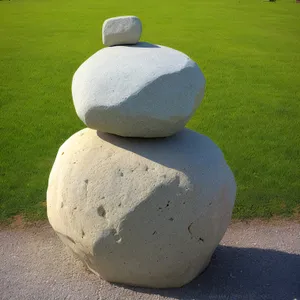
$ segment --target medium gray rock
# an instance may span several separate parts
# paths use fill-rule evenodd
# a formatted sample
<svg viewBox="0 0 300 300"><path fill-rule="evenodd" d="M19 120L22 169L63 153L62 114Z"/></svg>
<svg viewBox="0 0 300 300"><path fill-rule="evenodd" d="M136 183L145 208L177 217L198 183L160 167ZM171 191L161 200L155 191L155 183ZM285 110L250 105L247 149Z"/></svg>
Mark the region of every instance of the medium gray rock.
<svg viewBox="0 0 300 300"><path fill-rule="evenodd" d="M107 19L104 23L102 29L102 40L104 45L107 46L134 44L138 43L140 39L142 31L142 24L139 18L135 16L123 16Z"/></svg>
<svg viewBox="0 0 300 300"><path fill-rule="evenodd" d="M235 198L236 188L234 177L226 163L220 149L207 137L186 129L171 137L163 139L129 139L102 133L89 129L84 129L70 137L59 150L50 175L47 196L47 210L50 223L61 239L94 272L108 281L140 286L164 288L182 286L190 281L207 267L214 251L224 234L230 221Z"/></svg>
<svg viewBox="0 0 300 300"><path fill-rule="evenodd" d="M170 136L183 128L199 105L204 95L205 85L205 79L197 64L184 54L171 48L145 43L139 43L133 46L118 46L110 48L104 48L93 55L81 65L74 75L72 85L72 94L76 111L80 119L90 128L122 136L133 137L145 137L149 138Z"/></svg>

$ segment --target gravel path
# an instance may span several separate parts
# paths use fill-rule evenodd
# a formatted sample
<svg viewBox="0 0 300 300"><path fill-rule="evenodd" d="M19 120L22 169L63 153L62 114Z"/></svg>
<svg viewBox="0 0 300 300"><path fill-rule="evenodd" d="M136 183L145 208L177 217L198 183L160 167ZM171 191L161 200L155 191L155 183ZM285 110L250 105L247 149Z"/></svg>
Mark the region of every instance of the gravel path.
<svg viewBox="0 0 300 300"><path fill-rule="evenodd" d="M300 300L300 223L289 221L276 221L268 222L253 221L249 222L238 222L231 225L215 254L207 271L183 288L160 290L136 288L110 284L101 280L96 276L85 269L81 263L72 257L56 236L48 224L22 229L1 229L0 234L0 300L13 299L31 300L38 299L61 299L76 300L86 299L111 300L130 299L134 300L141 299L146 300L169 299L195 300L202 299L226 299L234 300L241 299Z"/></svg>

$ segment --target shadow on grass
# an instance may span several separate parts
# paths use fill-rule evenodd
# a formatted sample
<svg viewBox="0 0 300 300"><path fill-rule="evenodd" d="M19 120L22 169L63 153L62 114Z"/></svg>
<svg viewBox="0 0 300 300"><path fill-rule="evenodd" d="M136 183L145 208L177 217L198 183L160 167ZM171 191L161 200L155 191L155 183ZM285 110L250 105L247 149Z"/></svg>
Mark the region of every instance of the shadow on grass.
<svg viewBox="0 0 300 300"><path fill-rule="evenodd" d="M141 293L150 294L157 294L162 296L184 300L219 299L228 299L232 300L243 299L273 299L299 299L300 295L300 255L292 254L271 250L248 248L239 248L223 246L219 246L214 254L210 265L205 272L190 283L181 288L175 289L166 289L158 290L156 289L124 287Z"/></svg>

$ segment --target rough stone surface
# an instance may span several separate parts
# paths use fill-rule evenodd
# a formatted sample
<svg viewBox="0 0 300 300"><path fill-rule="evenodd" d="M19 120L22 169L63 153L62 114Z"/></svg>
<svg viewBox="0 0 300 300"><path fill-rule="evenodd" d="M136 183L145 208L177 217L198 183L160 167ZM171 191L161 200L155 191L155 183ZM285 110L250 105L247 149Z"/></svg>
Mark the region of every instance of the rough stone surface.
<svg viewBox="0 0 300 300"><path fill-rule="evenodd" d="M236 187L233 175L226 163L220 149L207 137L186 129L171 137L162 139L128 139L108 134L104 134L90 129L85 129L75 134L64 143L59 150L50 175L47 196L48 216L50 223L61 239L89 268L107 281L139 286L156 287L161 288L182 286L190 281L207 267L214 251L224 234L230 221L236 192Z"/></svg>
<svg viewBox="0 0 300 300"><path fill-rule="evenodd" d="M139 43L133 46L118 46L110 48L104 48L93 55L81 65L74 75L72 85L72 94L76 111L81 120L90 128L127 137L159 137L170 136L183 128L195 110L199 105L204 95L205 85L205 79L197 64L184 54L171 48L145 43Z"/></svg>
<svg viewBox="0 0 300 300"><path fill-rule="evenodd" d="M104 45L107 46L134 44L138 43L140 39L142 31L142 24L139 18L135 16L123 16L107 19L104 23L102 29L102 40Z"/></svg>

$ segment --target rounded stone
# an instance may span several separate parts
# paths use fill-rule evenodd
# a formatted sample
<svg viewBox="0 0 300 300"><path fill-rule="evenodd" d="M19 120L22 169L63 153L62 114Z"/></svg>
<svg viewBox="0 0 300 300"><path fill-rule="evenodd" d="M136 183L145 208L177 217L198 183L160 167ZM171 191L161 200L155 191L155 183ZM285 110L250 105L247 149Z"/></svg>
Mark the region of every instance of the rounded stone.
<svg viewBox="0 0 300 300"><path fill-rule="evenodd" d="M119 16L121 17L116 17L105 20L105 21L102 27L102 40L104 45L107 46L134 44L138 43L140 39L142 31L142 24L139 18L135 16Z"/></svg>
<svg viewBox="0 0 300 300"><path fill-rule="evenodd" d="M230 221L236 193L236 187L233 175L225 160L221 151L210 139L205 136L186 129L171 137L159 139L128 139L88 129L84 129L73 135L60 147L50 175L47 196L47 212L50 223L61 239L90 269L107 281L132 285L157 288L179 287L189 282L207 267L214 251L224 234Z"/></svg>
<svg viewBox="0 0 300 300"><path fill-rule="evenodd" d="M167 47L144 43L139 43L132 46L117 46L100 50L85 61L74 74L72 85L72 94L76 111L80 119L90 128L105 132L127 137L144 137L149 138L170 136L183 128L199 105L204 95L205 85L205 79L197 64L186 55L176 50Z"/></svg>

